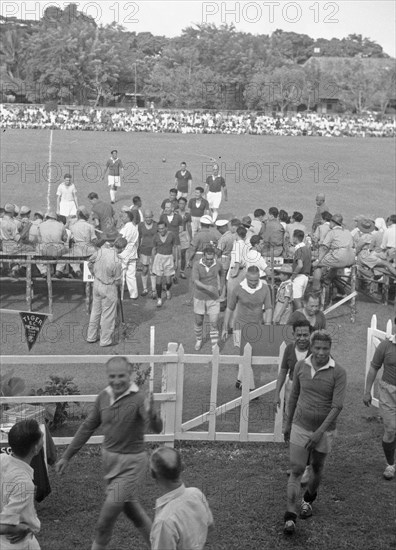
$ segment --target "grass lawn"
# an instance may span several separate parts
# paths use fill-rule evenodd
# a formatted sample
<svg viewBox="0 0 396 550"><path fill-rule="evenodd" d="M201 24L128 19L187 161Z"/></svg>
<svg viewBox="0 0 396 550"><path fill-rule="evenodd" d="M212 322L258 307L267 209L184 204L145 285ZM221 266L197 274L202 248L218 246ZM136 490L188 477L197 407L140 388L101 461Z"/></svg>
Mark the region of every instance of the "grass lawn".
<svg viewBox="0 0 396 550"><path fill-rule="evenodd" d="M287 447L283 444L184 443L180 446L185 464L185 483L201 488L208 497L217 526L208 543L208 549L312 548L385 550L395 546L395 483L382 480L384 464L381 447L382 427L375 409L367 410L362 403L367 326L373 313L377 313L382 330L393 308L372 303L359 297L356 324L350 324L347 306L335 311L328 318L334 340L333 355L348 370L348 390L345 406L339 421L339 435L333 452L329 457L321 490L312 519L298 522L298 532L293 539L285 539L282 533L286 491ZM83 133L53 131L52 161L61 168L75 161L75 178L81 203L89 204L85 196L94 189L107 201L107 187L102 180L94 181L93 170L104 164L111 148L117 147L124 163L137 162L136 183L124 183L116 207L118 211L135 193L142 196L144 205L159 212L159 204L167 195L180 161L186 160L196 184L201 183L207 155L218 158L224 165L230 199L223 212L243 215L262 205L266 211L273 204L291 211L300 210L310 225L315 208L313 195L324 190L331 210L343 213L348 224L357 212L386 217L395 209L394 178L394 141L366 139L286 138L247 136L187 136L164 134ZM110 354L149 353L149 325L156 325L156 353L163 353L169 341L182 342L187 352L192 354L194 342L192 309L184 306L187 288L185 281L174 287L174 298L158 312L152 299L140 298L134 305L125 300L125 311L130 330L129 338L106 350L85 343L84 332L88 319L85 313L82 283L65 285L57 280L54 284L54 317L52 323L47 321L33 354L67 355L106 353ZM50 550L89 549L95 522L103 496L99 448L86 447L73 460L66 475L60 479L51 471L52 495L37 507L43 526L40 538L42 548ZM47 205L47 183L42 173L48 160L49 131L7 131L2 134L2 204L9 201L45 210ZM22 363L15 368L15 374L25 378L28 388L42 386L49 374L72 374L82 393L96 393L107 383L102 369L95 366L29 366ZM190 418L208 409L211 368L191 365L186 368L184 419ZM4 315L1 327L2 354L26 354L26 346L18 318ZM271 428L271 394L251 404L250 431L266 431ZM144 548L132 526L123 518L117 525L111 549ZM24 282L3 284L1 308L25 309ZM220 372L218 404L240 395L234 386L237 371L224 365ZM282 167L294 161L301 166L301 182L292 184L283 180ZM148 475L141 500L148 511L152 510L158 492ZM45 282L35 282L34 310L47 310ZM250 182L262 162L273 163L276 179L271 184L263 167L260 181ZM220 419L219 430L232 430L238 427L239 410ZM260 386L275 377L274 369L255 369L256 383ZM325 163L336 163L338 183L324 183ZM54 208L57 183L52 182L50 197ZM221 353L235 353L230 339ZM25 172L38 163L38 178ZM319 183L314 183L315 163L319 163ZM201 352L208 354L210 347L207 343ZM130 163L128 177L136 169ZM156 389L160 383L159 371L156 376ZM230 171L236 168L240 181Z"/></svg>

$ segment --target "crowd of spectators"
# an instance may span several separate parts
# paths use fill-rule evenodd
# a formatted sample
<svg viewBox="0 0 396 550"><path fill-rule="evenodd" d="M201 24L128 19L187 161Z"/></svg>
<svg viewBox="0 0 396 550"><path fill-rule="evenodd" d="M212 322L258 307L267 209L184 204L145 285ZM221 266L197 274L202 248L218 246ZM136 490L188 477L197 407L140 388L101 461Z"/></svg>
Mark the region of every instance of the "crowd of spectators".
<svg viewBox="0 0 396 550"><path fill-rule="evenodd" d="M0 105L0 127L22 129L50 129L73 130L140 132L197 134L237 134L342 137L395 137L396 133L395 119L389 118L378 120L372 115L357 116L347 115L323 115L315 113L296 113L280 116L271 116L253 112L176 111L149 109L108 109L84 108L75 109L63 107L56 110L48 110L43 106L18 106Z"/></svg>

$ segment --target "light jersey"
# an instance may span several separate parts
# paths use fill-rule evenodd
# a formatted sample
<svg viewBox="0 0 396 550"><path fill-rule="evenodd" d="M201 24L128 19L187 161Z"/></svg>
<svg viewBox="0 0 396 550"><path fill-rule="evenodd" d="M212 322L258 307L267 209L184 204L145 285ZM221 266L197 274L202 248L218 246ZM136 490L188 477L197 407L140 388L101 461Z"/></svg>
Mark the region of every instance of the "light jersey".
<svg viewBox="0 0 396 550"><path fill-rule="evenodd" d="M68 185L63 184L65 183L61 183L58 187L56 195L60 197L61 201L74 201L74 195L76 192L76 188L74 184Z"/></svg>

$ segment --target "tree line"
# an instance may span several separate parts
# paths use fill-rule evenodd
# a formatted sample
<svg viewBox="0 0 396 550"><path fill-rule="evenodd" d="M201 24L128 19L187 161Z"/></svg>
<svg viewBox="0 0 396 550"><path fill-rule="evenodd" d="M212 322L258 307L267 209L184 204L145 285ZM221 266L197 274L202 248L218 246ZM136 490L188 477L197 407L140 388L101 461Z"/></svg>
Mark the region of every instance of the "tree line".
<svg viewBox="0 0 396 550"><path fill-rule="evenodd" d="M137 95L155 103L156 107L193 109L222 109L287 110L293 105L303 105L308 109L313 108L320 97L340 99L345 110L359 112L375 108L383 113L395 98L395 61L389 58L380 45L356 33L342 39L313 39L307 35L277 30L270 35L255 35L237 31L233 25L196 24L182 30L180 36L172 38L128 31L116 23L98 26L93 18L78 11L76 3L64 8L48 6L39 21L2 20L0 47L1 72L3 77L2 96L25 95L28 101L94 105L116 101L128 94L135 101ZM323 67L320 58L333 58L332 65Z"/></svg>

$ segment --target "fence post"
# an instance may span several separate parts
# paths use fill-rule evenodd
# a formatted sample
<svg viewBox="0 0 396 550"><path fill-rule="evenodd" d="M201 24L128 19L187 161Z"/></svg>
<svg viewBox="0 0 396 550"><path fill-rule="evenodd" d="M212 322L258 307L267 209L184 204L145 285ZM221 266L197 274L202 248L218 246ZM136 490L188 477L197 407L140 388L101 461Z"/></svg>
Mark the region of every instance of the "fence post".
<svg viewBox="0 0 396 550"><path fill-rule="evenodd" d="M274 432L274 442L280 442L284 439L282 437L283 417L284 405L285 387L284 383L280 395L280 406L277 410L275 415ZM279 352L278 367L278 377L280 372L280 371L284 353L286 346L285 342L282 342Z"/></svg>
<svg viewBox="0 0 396 550"><path fill-rule="evenodd" d="M166 402L161 404L161 415L164 426L164 433L167 435L173 435L173 441L165 443L166 446L174 447L175 425L176 401L171 402ZM162 392L170 392L175 393L177 388L177 365L174 363L165 363L162 372ZM178 343L168 343L168 349L164 352L164 356L169 355L173 355L177 353ZM166 357L164 359L166 362Z"/></svg>
<svg viewBox="0 0 396 550"><path fill-rule="evenodd" d="M209 408L209 421L208 440L216 440L216 424L217 392L218 386L219 364L219 346L216 344L213 349L212 354L212 367L211 388Z"/></svg>
<svg viewBox="0 0 396 550"><path fill-rule="evenodd" d="M250 390L250 373L252 353L252 347L248 342L244 349L242 365L242 396L241 400L240 421L240 441L248 441L249 408L250 402L249 396Z"/></svg>
<svg viewBox="0 0 396 550"><path fill-rule="evenodd" d="M174 429L175 433L175 437L177 440L182 432L182 418L183 406L184 384L184 348L182 344L179 345L178 352L177 374L176 389L175 416L175 425Z"/></svg>

